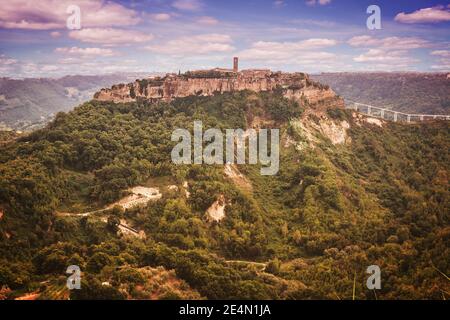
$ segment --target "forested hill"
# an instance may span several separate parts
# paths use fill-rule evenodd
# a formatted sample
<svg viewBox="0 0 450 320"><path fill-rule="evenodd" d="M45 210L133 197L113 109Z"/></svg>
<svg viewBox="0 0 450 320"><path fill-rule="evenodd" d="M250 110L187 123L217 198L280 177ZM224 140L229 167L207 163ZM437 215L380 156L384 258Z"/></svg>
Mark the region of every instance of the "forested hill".
<svg viewBox="0 0 450 320"><path fill-rule="evenodd" d="M255 93L245 91L207 97L188 97L168 103L139 102L120 104L91 101L68 113L61 113L45 128L0 146L0 298L13 298L28 294L40 299L165 299L183 298L239 299L351 299L355 284L355 299L448 299L450 290L446 275L450 275L449 168L450 127L447 121L408 125L369 120L340 109L320 109L286 100L278 93ZM222 165L174 165L170 160L172 131L176 128L192 128L193 120L202 120L204 128L281 127L280 170L276 176L261 176L258 165L238 165L227 171ZM98 211L127 196L131 187L157 188L162 196L139 207L123 209L116 206L103 211ZM65 287L67 265L79 265L83 273L81 290L68 291ZM367 269L371 265L381 266L383 288L375 293L366 287ZM207 212L219 198L225 207L223 219L215 222ZM130 232L125 225L140 233ZM81 217L75 214L91 212Z"/></svg>
<svg viewBox="0 0 450 320"><path fill-rule="evenodd" d="M445 73L394 73L325 73L318 75L312 75L311 78L315 80L328 85L338 94L344 98L358 102L408 113L431 114L439 114L446 115L450 114L450 79Z"/></svg>

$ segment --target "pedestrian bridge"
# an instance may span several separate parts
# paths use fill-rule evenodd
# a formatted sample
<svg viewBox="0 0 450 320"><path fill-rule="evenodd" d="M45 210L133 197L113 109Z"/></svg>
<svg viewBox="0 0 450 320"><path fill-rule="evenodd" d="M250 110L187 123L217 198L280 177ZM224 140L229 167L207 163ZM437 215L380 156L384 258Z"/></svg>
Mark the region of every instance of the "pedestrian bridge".
<svg viewBox="0 0 450 320"><path fill-rule="evenodd" d="M345 100L346 106L347 109L351 109L363 114L373 117L379 118L396 122L414 122L436 120L450 120L450 115L440 115L418 114L409 114L378 107L349 100Z"/></svg>

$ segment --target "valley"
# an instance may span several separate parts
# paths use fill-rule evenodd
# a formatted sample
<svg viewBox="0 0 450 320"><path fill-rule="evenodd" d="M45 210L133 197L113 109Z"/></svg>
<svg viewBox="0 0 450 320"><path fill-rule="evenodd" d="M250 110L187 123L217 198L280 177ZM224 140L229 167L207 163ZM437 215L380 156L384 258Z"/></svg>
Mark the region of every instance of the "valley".
<svg viewBox="0 0 450 320"><path fill-rule="evenodd" d="M22 79L0 78L0 129L27 131L31 131L43 127L54 118L58 112L66 112L71 110L76 106L91 99L95 92L101 88L122 81L130 81L143 76L143 73L123 73L121 74L115 74L92 76L84 76L80 75L57 78L28 78Z"/></svg>
<svg viewBox="0 0 450 320"><path fill-rule="evenodd" d="M348 102L349 100L364 104L374 105L376 107L384 108L400 112L412 114L425 114L450 115L450 79L447 73L386 72L344 72L342 73L323 73L310 76L314 80L329 85L336 93L342 97Z"/></svg>

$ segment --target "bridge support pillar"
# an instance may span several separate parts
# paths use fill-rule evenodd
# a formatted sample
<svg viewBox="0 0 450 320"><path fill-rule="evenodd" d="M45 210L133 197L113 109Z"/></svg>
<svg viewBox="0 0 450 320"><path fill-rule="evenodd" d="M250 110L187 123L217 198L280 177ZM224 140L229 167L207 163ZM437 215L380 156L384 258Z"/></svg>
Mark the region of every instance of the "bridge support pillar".
<svg viewBox="0 0 450 320"><path fill-rule="evenodd" d="M398 120L398 112L394 112L394 122L397 122Z"/></svg>
<svg viewBox="0 0 450 320"><path fill-rule="evenodd" d="M370 117L371 113L371 108L369 105L367 108L367 113Z"/></svg>
<svg viewBox="0 0 450 320"><path fill-rule="evenodd" d="M408 123L411 122L411 116L409 115L407 115L407 121Z"/></svg>
<svg viewBox="0 0 450 320"><path fill-rule="evenodd" d="M382 119L384 119L385 110L381 110L380 114Z"/></svg>
<svg viewBox="0 0 450 320"><path fill-rule="evenodd" d="M421 122L422 121L424 121L424 116L422 114L420 117Z"/></svg>

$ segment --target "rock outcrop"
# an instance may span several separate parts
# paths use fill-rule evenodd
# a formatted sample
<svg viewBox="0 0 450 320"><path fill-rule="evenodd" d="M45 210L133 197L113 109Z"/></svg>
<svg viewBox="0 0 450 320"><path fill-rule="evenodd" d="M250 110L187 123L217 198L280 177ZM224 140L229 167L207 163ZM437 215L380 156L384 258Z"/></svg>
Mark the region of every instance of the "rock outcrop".
<svg viewBox="0 0 450 320"><path fill-rule="evenodd" d="M248 90L256 92L277 90L281 90L285 96L310 105L315 105L324 102L332 102L333 106L343 107L343 102L329 87L313 81L305 73L291 73L273 72L269 70L244 70L240 72L233 72L210 70L189 72L180 75L168 74L164 77L152 77L141 80L137 80L133 83L116 85L109 89L103 89L95 94L94 99L101 101L106 101L118 103L133 102L140 99L147 100L160 100L168 102L176 98L191 96L209 96L220 93Z"/></svg>
<svg viewBox="0 0 450 320"><path fill-rule="evenodd" d="M212 221L219 222L225 217L225 211L226 201L224 195L220 195L220 197L210 206L206 212L207 217L208 221Z"/></svg>

